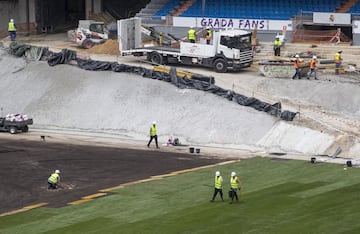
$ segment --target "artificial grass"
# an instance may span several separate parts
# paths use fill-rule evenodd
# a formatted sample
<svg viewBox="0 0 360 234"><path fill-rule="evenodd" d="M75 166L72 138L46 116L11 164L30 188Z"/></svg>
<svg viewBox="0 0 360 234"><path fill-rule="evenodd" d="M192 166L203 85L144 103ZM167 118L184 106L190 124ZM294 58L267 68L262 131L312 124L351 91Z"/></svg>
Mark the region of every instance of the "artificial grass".
<svg viewBox="0 0 360 234"><path fill-rule="evenodd" d="M134 185L115 191L113 195L97 199L83 204L54 209L46 208L41 208L10 216L0 217L0 233L145 233L359 233L360 225L357 221L360 217L360 169L354 168L343 170L344 165L329 164L325 163L317 164L312 164L306 161L288 160L275 160L257 157L230 164L200 170L141 184ZM236 171L243 183L239 203L229 204L226 196L229 188L229 179L231 171ZM213 190L213 178L216 170L221 171L224 181L224 192L225 202L221 202L218 196L217 202L209 203Z"/></svg>

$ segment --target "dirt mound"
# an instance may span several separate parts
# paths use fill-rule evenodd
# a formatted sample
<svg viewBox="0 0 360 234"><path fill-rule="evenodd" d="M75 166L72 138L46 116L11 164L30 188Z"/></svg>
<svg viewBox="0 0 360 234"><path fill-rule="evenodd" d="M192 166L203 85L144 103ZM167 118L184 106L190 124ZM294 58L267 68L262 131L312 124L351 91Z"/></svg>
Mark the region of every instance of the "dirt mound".
<svg viewBox="0 0 360 234"><path fill-rule="evenodd" d="M105 43L96 45L88 50L89 53L109 54L114 55L119 55L119 44L117 40L108 39Z"/></svg>

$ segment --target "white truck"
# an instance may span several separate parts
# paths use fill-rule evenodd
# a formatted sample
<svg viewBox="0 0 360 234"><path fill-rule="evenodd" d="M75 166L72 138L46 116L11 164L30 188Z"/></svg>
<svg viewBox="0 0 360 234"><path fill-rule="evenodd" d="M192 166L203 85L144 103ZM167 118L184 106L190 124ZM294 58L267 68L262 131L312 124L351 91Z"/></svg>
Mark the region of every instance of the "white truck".
<svg viewBox="0 0 360 234"><path fill-rule="evenodd" d="M123 56L128 55L141 56L146 55L149 61L156 64L181 64L202 66L212 68L217 72L223 73L229 70L239 70L243 68L250 67L253 61L253 53L251 39L253 33L236 29L213 32L213 39L211 44L199 43L180 42L180 48L176 48L169 46L144 46L143 39L148 33L146 29L142 27L140 18L132 18L118 21L118 35L120 54Z"/></svg>

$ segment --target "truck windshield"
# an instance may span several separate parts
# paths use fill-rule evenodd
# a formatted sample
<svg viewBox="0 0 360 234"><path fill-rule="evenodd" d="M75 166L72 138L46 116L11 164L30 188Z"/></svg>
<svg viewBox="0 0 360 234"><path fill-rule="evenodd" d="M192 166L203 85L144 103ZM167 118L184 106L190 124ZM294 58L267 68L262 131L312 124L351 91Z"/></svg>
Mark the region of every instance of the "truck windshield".
<svg viewBox="0 0 360 234"><path fill-rule="evenodd" d="M232 37L228 36L221 36L220 43L222 45L226 46L230 48L241 49L251 48L251 34L247 34L247 35L236 36Z"/></svg>

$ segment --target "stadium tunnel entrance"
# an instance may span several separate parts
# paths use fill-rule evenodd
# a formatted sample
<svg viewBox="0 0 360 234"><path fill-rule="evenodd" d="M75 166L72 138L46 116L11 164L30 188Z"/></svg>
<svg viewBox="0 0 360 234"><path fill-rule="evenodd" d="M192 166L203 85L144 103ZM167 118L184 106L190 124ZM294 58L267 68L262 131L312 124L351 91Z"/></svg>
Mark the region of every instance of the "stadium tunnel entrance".
<svg viewBox="0 0 360 234"><path fill-rule="evenodd" d="M78 21L91 18L91 15L107 12L116 19L120 19L132 17L150 2L150 0L131 1L119 0L60 0L56 1L48 0L35 0L35 11L36 31L44 33L49 33L62 31L72 29L78 25Z"/></svg>

